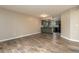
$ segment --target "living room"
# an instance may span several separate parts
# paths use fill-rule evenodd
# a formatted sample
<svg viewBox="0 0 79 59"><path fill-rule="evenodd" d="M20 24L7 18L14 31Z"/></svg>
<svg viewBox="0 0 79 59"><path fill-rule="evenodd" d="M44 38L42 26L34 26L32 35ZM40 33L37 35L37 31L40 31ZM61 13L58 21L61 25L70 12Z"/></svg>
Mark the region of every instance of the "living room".
<svg viewBox="0 0 79 59"><path fill-rule="evenodd" d="M18 53L30 53L28 52L33 53L39 53L41 52L46 53L51 52L49 53L58 52L60 53L61 51L62 53L67 52L69 53L74 52L79 52L79 35L78 37L79 33L79 6L77 5L1 5L0 8L0 34L1 32L0 37L0 52L3 53L15 53L13 52Z"/></svg>

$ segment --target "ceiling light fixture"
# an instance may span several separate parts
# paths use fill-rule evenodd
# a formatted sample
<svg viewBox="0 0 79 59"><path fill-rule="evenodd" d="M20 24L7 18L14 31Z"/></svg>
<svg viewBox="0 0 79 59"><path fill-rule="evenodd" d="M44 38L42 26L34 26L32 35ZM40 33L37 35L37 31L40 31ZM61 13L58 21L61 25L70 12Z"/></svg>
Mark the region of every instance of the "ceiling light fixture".
<svg viewBox="0 0 79 59"><path fill-rule="evenodd" d="M40 17L48 17L48 15L46 14L41 14Z"/></svg>

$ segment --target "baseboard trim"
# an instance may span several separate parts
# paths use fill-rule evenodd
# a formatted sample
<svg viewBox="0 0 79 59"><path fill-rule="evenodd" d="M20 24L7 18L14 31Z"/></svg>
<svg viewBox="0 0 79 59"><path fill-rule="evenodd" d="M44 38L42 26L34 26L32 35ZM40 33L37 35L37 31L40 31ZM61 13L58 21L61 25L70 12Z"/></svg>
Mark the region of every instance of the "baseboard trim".
<svg viewBox="0 0 79 59"><path fill-rule="evenodd" d="M7 39L0 40L0 42L2 42L15 39L17 38L21 38L27 36L38 34L41 32L36 32L38 33L34 33L23 35L22 35L15 37Z"/></svg>
<svg viewBox="0 0 79 59"><path fill-rule="evenodd" d="M61 35L61 37L71 41L78 42L79 42L79 40L72 39L65 36Z"/></svg>

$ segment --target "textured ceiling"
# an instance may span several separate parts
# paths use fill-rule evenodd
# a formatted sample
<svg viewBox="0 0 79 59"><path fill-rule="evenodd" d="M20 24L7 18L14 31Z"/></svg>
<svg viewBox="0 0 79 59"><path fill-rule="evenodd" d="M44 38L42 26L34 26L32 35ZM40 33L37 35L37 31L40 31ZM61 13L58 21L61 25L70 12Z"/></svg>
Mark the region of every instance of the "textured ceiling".
<svg viewBox="0 0 79 59"><path fill-rule="evenodd" d="M15 11L21 13L28 14L26 15L31 15L35 17L40 17L41 14L47 14L54 17L58 15L71 8L75 7L77 6L71 5L10 5L6 6L8 5L2 5L4 6L0 6L0 7L10 10Z"/></svg>

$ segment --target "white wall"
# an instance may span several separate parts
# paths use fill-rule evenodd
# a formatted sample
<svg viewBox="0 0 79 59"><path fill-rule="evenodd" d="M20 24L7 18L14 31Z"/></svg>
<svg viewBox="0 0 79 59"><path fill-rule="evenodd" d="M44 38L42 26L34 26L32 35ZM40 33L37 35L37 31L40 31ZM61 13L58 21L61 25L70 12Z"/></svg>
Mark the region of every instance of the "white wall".
<svg viewBox="0 0 79 59"><path fill-rule="evenodd" d="M70 22L70 27L71 39L77 41L79 41L79 9L75 10L73 10L71 11Z"/></svg>
<svg viewBox="0 0 79 59"><path fill-rule="evenodd" d="M0 41L4 41L8 39L19 37L30 34L32 34L40 32L40 20L37 18L30 16L29 16L22 14L10 11L6 10L0 8Z"/></svg>
<svg viewBox="0 0 79 59"><path fill-rule="evenodd" d="M76 9L74 8L70 10L63 13L61 17L61 36L69 40L75 41L79 42L79 9Z"/></svg>
<svg viewBox="0 0 79 59"><path fill-rule="evenodd" d="M70 11L66 12L64 12L61 16L61 35L66 37L69 38L70 38Z"/></svg>

